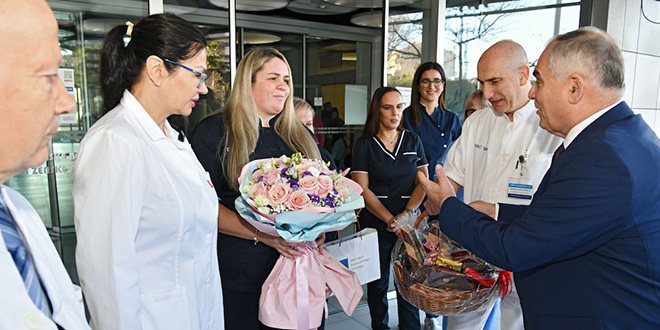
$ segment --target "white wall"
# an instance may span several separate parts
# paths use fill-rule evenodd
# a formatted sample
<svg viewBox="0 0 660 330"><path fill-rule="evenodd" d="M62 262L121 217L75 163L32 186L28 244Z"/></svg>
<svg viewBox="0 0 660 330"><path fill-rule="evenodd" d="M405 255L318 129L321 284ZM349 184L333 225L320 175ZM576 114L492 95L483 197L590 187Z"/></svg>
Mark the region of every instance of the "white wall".
<svg viewBox="0 0 660 330"><path fill-rule="evenodd" d="M645 15L652 20L660 22L660 2L655 0L610 0L607 24L607 31L613 38L621 49L625 60L626 88L624 99L636 113L640 114L656 133L660 135L660 25L649 22L642 16L641 5L643 1Z"/></svg>

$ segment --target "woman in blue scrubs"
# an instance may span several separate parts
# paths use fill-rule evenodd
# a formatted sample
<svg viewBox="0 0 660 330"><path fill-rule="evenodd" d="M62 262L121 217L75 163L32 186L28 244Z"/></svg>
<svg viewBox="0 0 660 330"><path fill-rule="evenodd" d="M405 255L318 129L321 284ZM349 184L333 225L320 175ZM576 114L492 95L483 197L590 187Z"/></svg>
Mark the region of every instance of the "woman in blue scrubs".
<svg viewBox="0 0 660 330"><path fill-rule="evenodd" d="M396 88L382 87L376 90L370 104L367 119L362 136L355 143L352 178L362 186L366 208L359 214L359 220L362 227L374 228L378 231L381 278L367 285L368 301L373 329L388 329L388 312L387 291L389 283L391 251L397 239L393 229L395 217L404 212L417 209L425 196L424 191L418 183L417 176L418 171L428 176L428 164L421 141L418 136L402 128L401 123L403 108L402 96ZM421 328L418 309L408 303L398 293L397 302L400 330L412 330Z"/></svg>
<svg viewBox="0 0 660 330"><path fill-rule="evenodd" d="M458 115L446 109L445 103L446 97L445 89L446 85L446 76L443 68L437 62L427 62L420 65L416 70L413 81L410 106L405 109L403 115L403 126L420 137L426 154L429 167L429 177L435 180L435 164L443 165L448 150L461 133L462 128ZM435 323L436 316L427 313L425 324L432 328Z"/></svg>
<svg viewBox="0 0 660 330"><path fill-rule="evenodd" d="M420 137L427 157L430 178L435 178L435 164L443 164L448 150L461 133L461 124L458 115L446 109L445 98L446 77L443 69L437 62L427 62L420 65L416 70L413 81L410 106L403 111L403 126Z"/></svg>

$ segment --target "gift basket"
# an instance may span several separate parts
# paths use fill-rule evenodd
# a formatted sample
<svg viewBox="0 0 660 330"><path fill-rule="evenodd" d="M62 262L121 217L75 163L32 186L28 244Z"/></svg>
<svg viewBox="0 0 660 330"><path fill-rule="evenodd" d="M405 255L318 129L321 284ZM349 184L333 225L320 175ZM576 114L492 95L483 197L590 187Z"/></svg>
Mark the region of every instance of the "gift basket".
<svg viewBox="0 0 660 330"><path fill-rule="evenodd" d="M394 247L392 253L392 262L394 270L394 282L403 298L416 307L426 312L438 315L457 315L473 311L502 295L509 293L511 282L511 274L487 263L452 240L442 233L437 222L426 224L425 213L419 215L411 212L397 219L397 230L400 238Z"/></svg>

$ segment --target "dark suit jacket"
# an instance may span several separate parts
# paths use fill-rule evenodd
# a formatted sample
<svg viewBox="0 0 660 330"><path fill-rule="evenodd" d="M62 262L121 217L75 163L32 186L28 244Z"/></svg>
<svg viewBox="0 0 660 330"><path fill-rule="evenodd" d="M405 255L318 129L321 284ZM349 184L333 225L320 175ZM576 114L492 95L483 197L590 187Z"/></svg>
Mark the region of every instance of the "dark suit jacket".
<svg viewBox="0 0 660 330"><path fill-rule="evenodd" d="M497 222L453 198L448 199L442 206L440 220L442 230L465 247L497 266L513 271L521 302L526 330L547 329L660 329L660 141L639 115L635 115L622 101L583 130L547 172L529 206L501 205Z"/></svg>

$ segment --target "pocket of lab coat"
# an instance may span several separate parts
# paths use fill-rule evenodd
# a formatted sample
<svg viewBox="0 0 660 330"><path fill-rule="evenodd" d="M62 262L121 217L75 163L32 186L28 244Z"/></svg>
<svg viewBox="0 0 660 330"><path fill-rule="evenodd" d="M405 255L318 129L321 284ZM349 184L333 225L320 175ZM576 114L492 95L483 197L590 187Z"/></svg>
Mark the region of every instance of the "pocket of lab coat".
<svg viewBox="0 0 660 330"><path fill-rule="evenodd" d="M142 294L141 298L143 306L141 316L144 329L192 329L194 328L190 321L188 306L186 299L186 289L183 287L163 292L148 294Z"/></svg>

